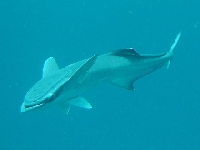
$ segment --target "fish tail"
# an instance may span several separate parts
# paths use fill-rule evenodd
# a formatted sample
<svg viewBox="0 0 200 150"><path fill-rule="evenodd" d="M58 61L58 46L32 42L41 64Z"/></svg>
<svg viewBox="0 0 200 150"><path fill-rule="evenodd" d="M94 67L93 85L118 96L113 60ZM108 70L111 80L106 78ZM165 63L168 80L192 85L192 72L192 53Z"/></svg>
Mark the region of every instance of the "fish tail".
<svg viewBox="0 0 200 150"><path fill-rule="evenodd" d="M174 53L174 49L178 42L181 35L181 32L179 32L179 33L176 37L174 43L172 44L168 53L168 57L169 56L172 58L168 61L167 66L167 70L169 67Z"/></svg>

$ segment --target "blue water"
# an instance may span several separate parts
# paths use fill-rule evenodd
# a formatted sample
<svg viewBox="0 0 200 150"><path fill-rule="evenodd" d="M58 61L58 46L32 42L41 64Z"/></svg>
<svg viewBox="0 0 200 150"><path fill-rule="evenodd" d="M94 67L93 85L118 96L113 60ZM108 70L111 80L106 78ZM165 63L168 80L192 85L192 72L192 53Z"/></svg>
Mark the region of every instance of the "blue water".
<svg viewBox="0 0 200 150"><path fill-rule="evenodd" d="M145 1L89 0L79 0L41 1L37 0L7 1L1 0L0 5L0 65L1 69L0 78L0 150L38 150L43 149L56 150L131 150L135 149L156 150L179 150L200 150L200 145L200 41L200 0L189 1L183 0L166 1L160 0ZM129 91L107 84L103 84L82 94L94 107L90 110L72 107L69 115L64 115L56 106L47 110L26 113L20 113L20 107L26 93L33 84L41 78L43 63L48 57L53 56L61 67L83 59L88 58L97 53L101 54L121 48L133 47L140 53L158 53L168 51L176 36L182 30L182 36L177 46L174 58L169 69L163 68L135 82L135 92Z"/></svg>

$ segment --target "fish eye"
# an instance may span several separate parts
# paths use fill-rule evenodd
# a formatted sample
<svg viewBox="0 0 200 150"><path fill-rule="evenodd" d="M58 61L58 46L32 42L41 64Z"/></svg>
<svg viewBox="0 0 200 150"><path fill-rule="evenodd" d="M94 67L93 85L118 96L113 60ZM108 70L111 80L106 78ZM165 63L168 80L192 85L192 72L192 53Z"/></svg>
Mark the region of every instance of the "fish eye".
<svg viewBox="0 0 200 150"><path fill-rule="evenodd" d="M49 97L52 97L54 95L51 91L51 93L49 93Z"/></svg>

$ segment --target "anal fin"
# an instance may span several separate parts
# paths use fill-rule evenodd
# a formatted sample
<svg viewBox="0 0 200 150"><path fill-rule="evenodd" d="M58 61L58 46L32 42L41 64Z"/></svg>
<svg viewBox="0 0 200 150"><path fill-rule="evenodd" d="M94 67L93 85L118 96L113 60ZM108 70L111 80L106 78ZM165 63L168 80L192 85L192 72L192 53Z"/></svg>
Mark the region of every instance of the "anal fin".
<svg viewBox="0 0 200 150"><path fill-rule="evenodd" d="M123 79L119 78L121 79L116 79L110 82L112 83L112 84L126 89L129 90L134 90L134 88L133 83L134 83L133 79L131 80L125 79L121 78Z"/></svg>

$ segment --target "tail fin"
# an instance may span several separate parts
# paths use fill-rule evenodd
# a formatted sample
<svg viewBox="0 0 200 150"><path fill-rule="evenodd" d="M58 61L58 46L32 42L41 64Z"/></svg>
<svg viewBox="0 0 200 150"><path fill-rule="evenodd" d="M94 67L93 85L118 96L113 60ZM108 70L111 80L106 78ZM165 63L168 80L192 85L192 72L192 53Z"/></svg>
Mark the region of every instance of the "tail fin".
<svg viewBox="0 0 200 150"><path fill-rule="evenodd" d="M174 42L171 46L170 51L168 53L169 56L173 56L174 50L175 47L178 42L181 35L181 31L176 37ZM171 59L170 59L167 64L167 70L169 68L171 61Z"/></svg>

